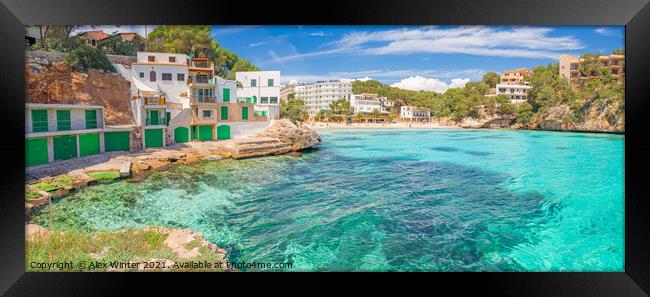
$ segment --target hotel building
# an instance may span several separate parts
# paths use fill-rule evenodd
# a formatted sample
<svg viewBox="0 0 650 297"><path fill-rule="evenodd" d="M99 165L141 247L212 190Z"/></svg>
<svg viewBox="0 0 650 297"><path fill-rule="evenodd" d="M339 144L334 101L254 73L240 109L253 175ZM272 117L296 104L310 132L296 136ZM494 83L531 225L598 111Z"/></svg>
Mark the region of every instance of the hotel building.
<svg viewBox="0 0 650 297"><path fill-rule="evenodd" d="M350 104L353 114L364 113L372 113L376 110L381 113L385 114L389 113L383 103L388 101L386 97L379 97L378 94L364 93L359 94L353 94L350 100Z"/></svg>
<svg viewBox="0 0 650 297"><path fill-rule="evenodd" d="M502 73L500 77L500 84L505 85L528 85L529 83L526 78L533 75L533 71L526 68L522 68L514 70L507 70Z"/></svg>
<svg viewBox="0 0 650 297"><path fill-rule="evenodd" d="M431 116L429 110L423 108L419 108L414 106L401 106L400 111L400 121L405 122L428 122L431 120Z"/></svg>
<svg viewBox="0 0 650 297"><path fill-rule="evenodd" d="M586 81L594 78L595 74L585 74L580 71L584 65L585 60L586 59L571 55L561 55L559 62L559 74L563 77L569 79L572 86L581 86ZM597 57L598 61L604 65L605 67L609 69L613 77L620 81L624 81L625 71L625 55L602 55Z"/></svg>
<svg viewBox="0 0 650 297"><path fill-rule="evenodd" d="M350 101L352 94L352 86L350 82L344 82L337 80L333 80L329 81L319 81L315 83L300 85L296 86L294 90L296 98L304 100L306 109L309 115L317 114L321 110L327 110L332 102L336 100L343 99Z"/></svg>

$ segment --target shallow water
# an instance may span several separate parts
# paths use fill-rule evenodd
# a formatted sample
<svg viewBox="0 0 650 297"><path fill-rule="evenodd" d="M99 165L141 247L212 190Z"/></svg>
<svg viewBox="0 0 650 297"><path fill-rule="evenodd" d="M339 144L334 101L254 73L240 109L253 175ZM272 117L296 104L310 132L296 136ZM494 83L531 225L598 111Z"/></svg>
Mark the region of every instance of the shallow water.
<svg viewBox="0 0 650 297"><path fill-rule="evenodd" d="M525 131L475 130L368 130L322 131L323 145L299 157L280 156L243 160L206 161L197 165L176 167L168 171L155 173L144 181L135 183L124 181L86 188L54 204L54 224L57 229L79 229L88 231L154 225L189 228L203 232L207 239L227 249L231 260L239 262L292 262L292 270L431 271L624 271L624 139L623 135ZM48 226L47 209L39 209L31 221Z"/></svg>

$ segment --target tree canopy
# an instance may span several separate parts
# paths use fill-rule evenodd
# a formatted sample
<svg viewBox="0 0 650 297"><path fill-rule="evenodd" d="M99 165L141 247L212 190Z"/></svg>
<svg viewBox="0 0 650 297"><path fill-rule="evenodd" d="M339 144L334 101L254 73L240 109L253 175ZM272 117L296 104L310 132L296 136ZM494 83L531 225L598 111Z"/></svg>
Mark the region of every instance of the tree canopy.
<svg viewBox="0 0 650 297"><path fill-rule="evenodd" d="M158 52L183 53L195 57L207 57L214 63L217 75L223 77L234 79L234 71L243 71L260 70L249 61L240 59L240 57L220 46L218 42L212 37L210 26L182 25L166 25L157 27L149 34L149 41L148 50Z"/></svg>

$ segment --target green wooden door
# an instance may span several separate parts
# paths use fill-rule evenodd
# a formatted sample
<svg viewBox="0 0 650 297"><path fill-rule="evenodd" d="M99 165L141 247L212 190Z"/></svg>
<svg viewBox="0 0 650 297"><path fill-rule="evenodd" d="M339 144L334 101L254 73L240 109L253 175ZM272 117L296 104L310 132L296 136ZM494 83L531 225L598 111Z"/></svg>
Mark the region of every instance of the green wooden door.
<svg viewBox="0 0 650 297"><path fill-rule="evenodd" d="M219 125L217 129L217 139L220 140L230 139L230 126L226 125Z"/></svg>
<svg viewBox="0 0 650 297"><path fill-rule="evenodd" d="M126 131L121 132L104 132L104 139L105 151L109 152L112 151L130 151L130 132Z"/></svg>
<svg viewBox="0 0 650 297"><path fill-rule="evenodd" d="M88 129L96 129L97 127L97 117L96 110L85 110L85 128Z"/></svg>
<svg viewBox="0 0 650 297"><path fill-rule="evenodd" d="M159 125L159 118L158 111L156 110L152 110L150 111L149 112L149 125Z"/></svg>
<svg viewBox="0 0 650 297"><path fill-rule="evenodd" d="M209 141L213 140L213 127L208 125L204 126L198 126L198 140L203 141Z"/></svg>
<svg viewBox="0 0 650 297"><path fill-rule="evenodd" d="M48 115L47 110L33 110L31 111L32 119L32 131L35 132L47 132L48 130Z"/></svg>
<svg viewBox="0 0 650 297"><path fill-rule="evenodd" d="M242 109L242 120L248 120L248 108L247 106L243 106Z"/></svg>
<svg viewBox="0 0 650 297"><path fill-rule="evenodd" d="M75 134L70 136L63 136L53 137L54 155L54 160L64 160L73 158L77 157L77 144Z"/></svg>
<svg viewBox="0 0 650 297"><path fill-rule="evenodd" d="M100 154L99 141L99 133L90 133L88 134L83 134L79 135L79 155L84 156L96 154Z"/></svg>
<svg viewBox="0 0 650 297"><path fill-rule="evenodd" d="M163 130L161 129L146 129L145 132L145 148L163 147Z"/></svg>
<svg viewBox="0 0 650 297"><path fill-rule="evenodd" d="M223 91L223 102L230 102L230 89L226 88L224 88Z"/></svg>
<svg viewBox="0 0 650 297"><path fill-rule="evenodd" d="M188 134L188 129L185 127L178 127L174 129L174 141L177 143L183 143L188 142L189 139Z"/></svg>
<svg viewBox="0 0 650 297"><path fill-rule="evenodd" d="M30 139L26 139L25 146L25 155L26 165L29 166L44 164L48 163L48 155L47 138L32 138Z"/></svg>
<svg viewBox="0 0 650 297"><path fill-rule="evenodd" d="M58 110L56 111L57 123L57 129L58 131L62 131L71 130L71 121L70 110Z"/></svg>

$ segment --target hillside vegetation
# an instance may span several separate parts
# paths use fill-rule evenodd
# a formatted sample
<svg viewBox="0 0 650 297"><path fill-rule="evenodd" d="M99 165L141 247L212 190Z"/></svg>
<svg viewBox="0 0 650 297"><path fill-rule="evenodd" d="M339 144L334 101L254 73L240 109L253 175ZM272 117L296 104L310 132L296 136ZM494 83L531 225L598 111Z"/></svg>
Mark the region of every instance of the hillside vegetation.
<svg viewBox="0 0 650 297"><path fill-rule="evenodd" d="M484 96L498 81L498 75L489 71L480 82L469 82L462 88L450 88L443 93L399 89L374 80L352 82L353 93L375 93L386 97L394 103L393 113L398 115L400 106L409 105L429 110L434 120L459 124L464 121L485 122L501 119L507 119L504 126L523 129L570 130L614 132L624 132L624 112L625 108L624 95L625 82L619 82L611 76L610 70L597 61L597 55L582 55L587 60L581 70L584 75L594 77L586 81L582 87L571 87L568 80L560 76L557 63L536 67L532 76L528 78L531 86L527 102L519 104L511 104L506 96L501 95L488 97Z"/></svg>

